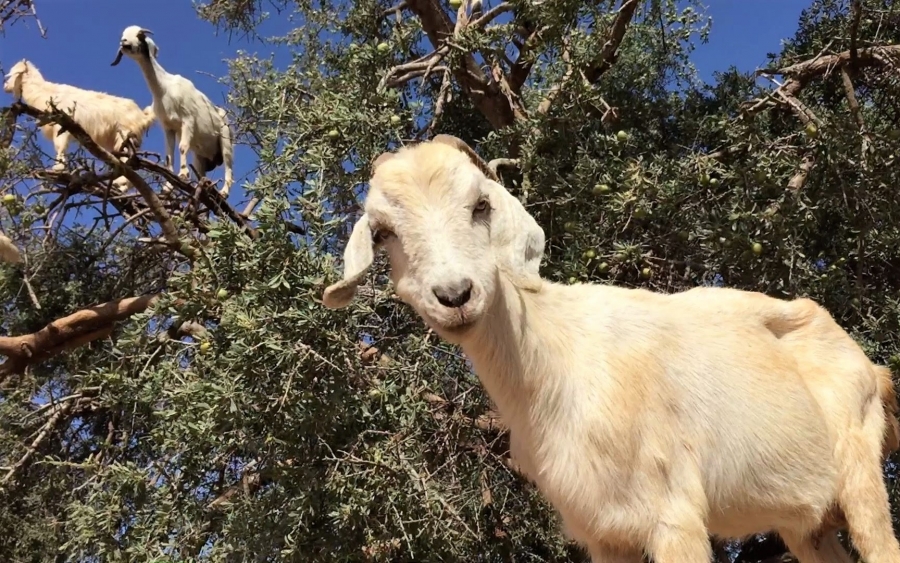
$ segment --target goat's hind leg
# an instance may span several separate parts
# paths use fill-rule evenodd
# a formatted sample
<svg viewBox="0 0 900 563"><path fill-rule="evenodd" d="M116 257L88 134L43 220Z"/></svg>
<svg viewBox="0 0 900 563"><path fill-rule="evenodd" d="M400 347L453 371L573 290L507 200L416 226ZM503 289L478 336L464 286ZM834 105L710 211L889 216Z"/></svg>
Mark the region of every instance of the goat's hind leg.
<svg viewBox="0 0 900 563"><path fill-rule="evenodd" d="M141 139L132 135L127 131L118 128L116 133L117 137L115 148L115 153L120 153L127 150L128 154L119 157L119 160L126 164L130 158L140 147L141 143ZM112 185L122 193L126 193L131 188L131 182L124 176L120 176L113 180Z"/></svg>
<svg viewBox="0 0 900 563"><path fill-rule="evenodd" d="M841 470L841 484L839 494L839 504L846 517L852 542L866 563L900 563L900 544L894 535L888 495L882 473L882 444L885 420L883 408L877 395L867 405L861 426L846 432L836 448L836 456Z"/></svg>
<svg viewBox="0 0 900 563"><path fill-rule="evenodd" d="M589 547L588 550L591 559L591 563L642 563L643 559L643 555L638 551L627 551L614 549L596 544Z"/></svg>
<svg viewBox="0 0 900 563"><path fill-rule="evenodd" d="M817 544L811 537L800 537L785 531L779 531L779 534L791 553L797 558L800 563L855 563L840 543L836 531L829 532L821 537Z"/></svg>

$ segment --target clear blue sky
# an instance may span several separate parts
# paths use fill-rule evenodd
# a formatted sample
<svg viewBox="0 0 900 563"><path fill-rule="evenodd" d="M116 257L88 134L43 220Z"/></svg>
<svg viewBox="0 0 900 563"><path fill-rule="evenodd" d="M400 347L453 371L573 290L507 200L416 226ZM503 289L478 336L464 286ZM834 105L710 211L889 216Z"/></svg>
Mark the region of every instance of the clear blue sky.
<svg viewBox="0 0 900 563"><path fill-rule="evenodd" d="M151 2L112 0L37 0L35 4L48 35L42 39L33 23L15 24L0 41L0 59L4 72L20 58L27 58L39 68L47 79L133 98L143 107L151 103L151 96L136 64L125 57L119 67L111 67L122 31L127 25L140 25L151 30L160 49L159 61L167 71L187 76L217 104L225 102L225 87L216 81L227 74L225 59L232 58L239 49L265 57L274 53L277 66L284 66L290 59L284 47L266 45L216 32L212 25L198 19L189 0L155 0ZM742 70L751 70L765 63L765 53L779 51L781 39L793 36L800 11L810 4L810 0L705 0L713 25L709 43L698 46L693 59L703 78L710 81L713 71L722 70L733 64ZM252 177L255 164L254 154L245 146L235 150L235 186L229 198L235 204L245 199L240 184ZM260 30L262 36L281 35L291 28L287 16L274 14ZM143 149L164 154L164 141L159 125L154 125L144 142ZM0 93L0 106L12 101L8 94ZM213 179L221 179L220 167L213 174Z"/></svg>

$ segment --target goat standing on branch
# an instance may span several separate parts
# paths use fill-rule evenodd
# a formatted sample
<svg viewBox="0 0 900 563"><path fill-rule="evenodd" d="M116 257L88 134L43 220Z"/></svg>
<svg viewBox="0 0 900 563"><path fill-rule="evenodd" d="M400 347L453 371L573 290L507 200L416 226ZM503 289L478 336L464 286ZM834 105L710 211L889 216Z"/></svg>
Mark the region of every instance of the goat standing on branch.
<svg viewBox="0 0 900 563"><path fill-rule="evenodd" d="M354 227L344 254L344 279L325 289L323 303L331 309L348 305L381 246L387 249L395 291L445 340L461 346L509 428L512 459L560 513L568 535L586 547L595 563L639 563L645 553L657 563L700 563L712 560L709 533L724 539L776 530L802 563L851 562L834 529L846 520L856 547L868 563L900 563L900 546L895 538L882 471L882 450L896 445L893 385L886 369L873 364L827 311L809 299L780 300L752 292L706 286L671 295L604 285L550 283L538 275L545 244L543 230L472 149L455 137L440 135L433 140L376 158L363 214Z"/></svg>
<svg viewBox="0 0 900 563"><path fill-rule="evenodd" d="M3 87L5 92L22 99L25 103L39 110L50 110L52 103L72 117L97 144L112 153L119 153L130 139L135 149L141 146L143 138L155 119L152 106L142 109L133 100L105 93L47 81L35 65L23 58L13 66L7 75ZM51 170L62 171L66 168L65 152L73 136L56 123L48 123L40 126L43 135L54 144L56 163ZM113 181L120 190L126 191L130 184L123 176Z"/></svg>
<svg viewBox="0 0 900 563"><path fill-rule="evenodd" d="M130 26L123 31L118 52L112 66L118 65L123 55L127 55L138 63L153 96L153 109L165 132L167 167L174 172L174 150L176 135L179 139L180 164L179 176L187 181L190 177L187 162L187 151L193 152L193 165L198 175L202 177L224 163L225 167L224 186L220 192L223 197L227 197L233 182L233 151L231 131L223 108L219 108L188 79L180 75L168 73L157 61L158 47L148 36L151 32L138 26Z"/></svg>

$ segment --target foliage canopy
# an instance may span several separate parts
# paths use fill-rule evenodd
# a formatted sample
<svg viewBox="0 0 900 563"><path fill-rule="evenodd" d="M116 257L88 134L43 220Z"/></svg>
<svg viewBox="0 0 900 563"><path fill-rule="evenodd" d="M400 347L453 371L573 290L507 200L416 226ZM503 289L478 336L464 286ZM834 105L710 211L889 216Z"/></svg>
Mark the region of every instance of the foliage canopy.
<svg viewBox="0 0 900 563"><path fill-rule="evenodd" d="M125 196L110 190L110 159L92 149L74 153L67 173L52 172L27 115L67 122L65 114L12 105L0 135L0 193L16 195L0 209L0 228L21 249L24 263L1 265L0 388L0 555L11 561L581 561L585 555L563 541L549 508L509 463L504 430L463 357L432 334L390 292L382 263L353 307L336 313L321 306L322 289L338 276L337 262L365 189L370 162L385 150L439 133L453 133L499 163L507 187L524 202L548 235L543 276L564 283L577 280L677 291L701 284L722 284L783 297L810 296L825 305L876 361L900 368L900 165L900 13L889 0L815 0L803 13L796 33L758 76L729 68L708 85L699 80L689 57L711 26L699 1L651 0L466 3L456 10L438 0L362 1L206 0L197 6L198 15L220 29L252 33L266 17L293 17L298 27L285 37L259 39L288 45L295 55L286 69L246 53L230 61L228 110L240 140L256 151L259 169L239 208L221 199L209 182L173 182L174 192L159 196L166 171L144 152L127 164L145 183ZM735 546L728 557L757 562L773 541ZM4 25L28 14L29 0L0 2ZM890 459L885 469L892 484L896 468Z"/></svg>

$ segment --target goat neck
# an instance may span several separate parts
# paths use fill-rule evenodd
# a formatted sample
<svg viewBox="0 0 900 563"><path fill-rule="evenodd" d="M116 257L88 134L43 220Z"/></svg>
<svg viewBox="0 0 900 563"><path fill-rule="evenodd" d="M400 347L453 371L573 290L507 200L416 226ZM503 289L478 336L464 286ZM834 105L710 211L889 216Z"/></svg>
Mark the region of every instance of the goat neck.
<svg viewBox="0 0 900 563"><path fill-rule="evenodd" d="M556 394L553 390L561 381L557 374L567 373L566 363L573 357L572 344L563 337L571 328L558 313L563 310L560 287L545 281L541 292L521 291L501 275L498 287L498 292L486 314L461 342L462 349L471 360L475 371L489 395L496 403L502 415L513 420L521 420L538 407L534 403L538 397L548 398Z"/></svg>
<svg viewBox="0 0 900 563"><path fill-rule="evenodd" d="M164 91L163 83L167 80L170 75L158 62L153 56L147 57L139 57L136 59L153 97L156 99L163 97Z"/></svg>

